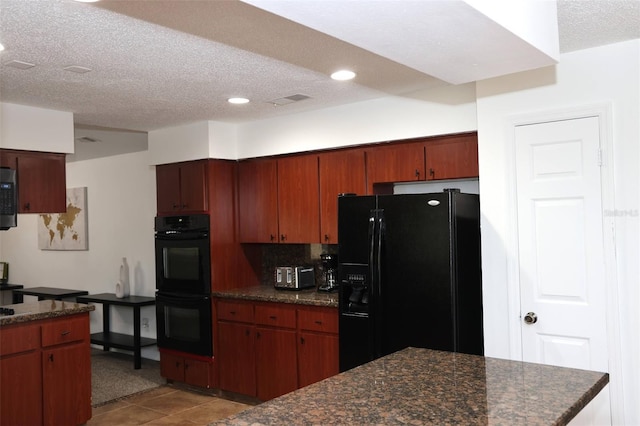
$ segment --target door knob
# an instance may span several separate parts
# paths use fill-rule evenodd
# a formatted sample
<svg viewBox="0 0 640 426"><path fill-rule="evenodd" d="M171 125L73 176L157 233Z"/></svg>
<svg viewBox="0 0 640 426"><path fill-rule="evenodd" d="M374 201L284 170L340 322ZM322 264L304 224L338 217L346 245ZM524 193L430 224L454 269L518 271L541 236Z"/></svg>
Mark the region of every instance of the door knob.
<svg viewBox="0 0 640 426"><path fill-rule="evenodd" d="M536 323L538 319L536 314L533 312L528 312L524 317L524 322L527 324L534 324Z"/></svg>

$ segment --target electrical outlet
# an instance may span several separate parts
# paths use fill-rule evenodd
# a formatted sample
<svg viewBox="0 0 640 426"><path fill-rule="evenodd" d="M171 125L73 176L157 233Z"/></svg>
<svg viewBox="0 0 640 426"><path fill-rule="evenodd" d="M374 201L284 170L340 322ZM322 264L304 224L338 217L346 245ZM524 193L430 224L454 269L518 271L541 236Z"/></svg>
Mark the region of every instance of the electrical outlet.
<svg viewBox="0 0 640 426"><path fill-rule="evenodd" d="M148 327L149 329L149 319L147 318L143 318L142 320L142 324L143 328L147 329Z"/></svg>

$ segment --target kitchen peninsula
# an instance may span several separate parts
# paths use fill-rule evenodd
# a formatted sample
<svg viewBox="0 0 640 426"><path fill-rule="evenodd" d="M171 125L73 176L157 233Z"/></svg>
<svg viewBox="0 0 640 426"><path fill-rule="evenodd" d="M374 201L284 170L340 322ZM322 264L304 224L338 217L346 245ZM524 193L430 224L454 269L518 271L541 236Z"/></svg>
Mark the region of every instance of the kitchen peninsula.
<svg viewBox="0 0 640 426"><path fill-rule="evenodd" d="M312 424L456 424L565 425L605 387L609 380L609 374L491 358L480 356L413 348L407 348L247 410L213 424L219 425Z"/></svg>
<svg viewBox="0 0 640 426"><path fill-rule="evenodd" d="M89 332L89 312L95 310L93 306L71 302L52 300L4 305L0 320L0 424L26 424L77 425L86 423L91 417L91 370Z"/></svg>

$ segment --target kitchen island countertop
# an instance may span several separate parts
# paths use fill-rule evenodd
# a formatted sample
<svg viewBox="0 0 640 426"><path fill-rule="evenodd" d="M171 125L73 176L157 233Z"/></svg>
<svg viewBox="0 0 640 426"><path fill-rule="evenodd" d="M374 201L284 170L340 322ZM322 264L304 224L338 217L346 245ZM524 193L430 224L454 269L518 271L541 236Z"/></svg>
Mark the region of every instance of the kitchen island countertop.
<svg viewBox="0 0 640 426"><path fill-rule="evenodd" d="M21 303L3 306L3 308L9 309L13 309L14 313L10 315L0 315L0 326L15 324L38 320L47 319L76 314L84 312L89 312L95 310L94 305L89 305L66 301L50 300L41 300L43 301Z"/></svg>
<svg viewBox="0 0 640 426"><path fill-rule="evenodd" d="M211 294L216 297L269 302L285 303L316 306L338 307L338 292L318 292L315 288L299 290L290 290L276 289L272 286L262 285L244 288L239 288L221 291L215 291Z"/></svg>
<svg viewBox="0 0 640 426"><path fill-rule="evenodd" d="M607 385L609 378L607 373L572 369L456 353L413 348L408 348L251 408L213 424L218 425L319 424L392 424L537 425L565 425Z"/></svg>

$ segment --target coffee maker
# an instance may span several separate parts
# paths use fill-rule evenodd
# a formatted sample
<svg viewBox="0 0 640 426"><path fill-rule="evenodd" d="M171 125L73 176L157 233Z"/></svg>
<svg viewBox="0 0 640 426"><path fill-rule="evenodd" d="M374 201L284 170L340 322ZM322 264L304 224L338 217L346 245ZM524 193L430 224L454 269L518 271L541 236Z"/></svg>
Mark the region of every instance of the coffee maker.
<svg viewBox="0 0 640 426"><path fill-rule="evenodd" d="M320 257L322 261L322 281L319 287L318 286L318 291L322 291L329 292L337 290L338 286L337 279L337 255L331 254L321 254Z"/></svg>

